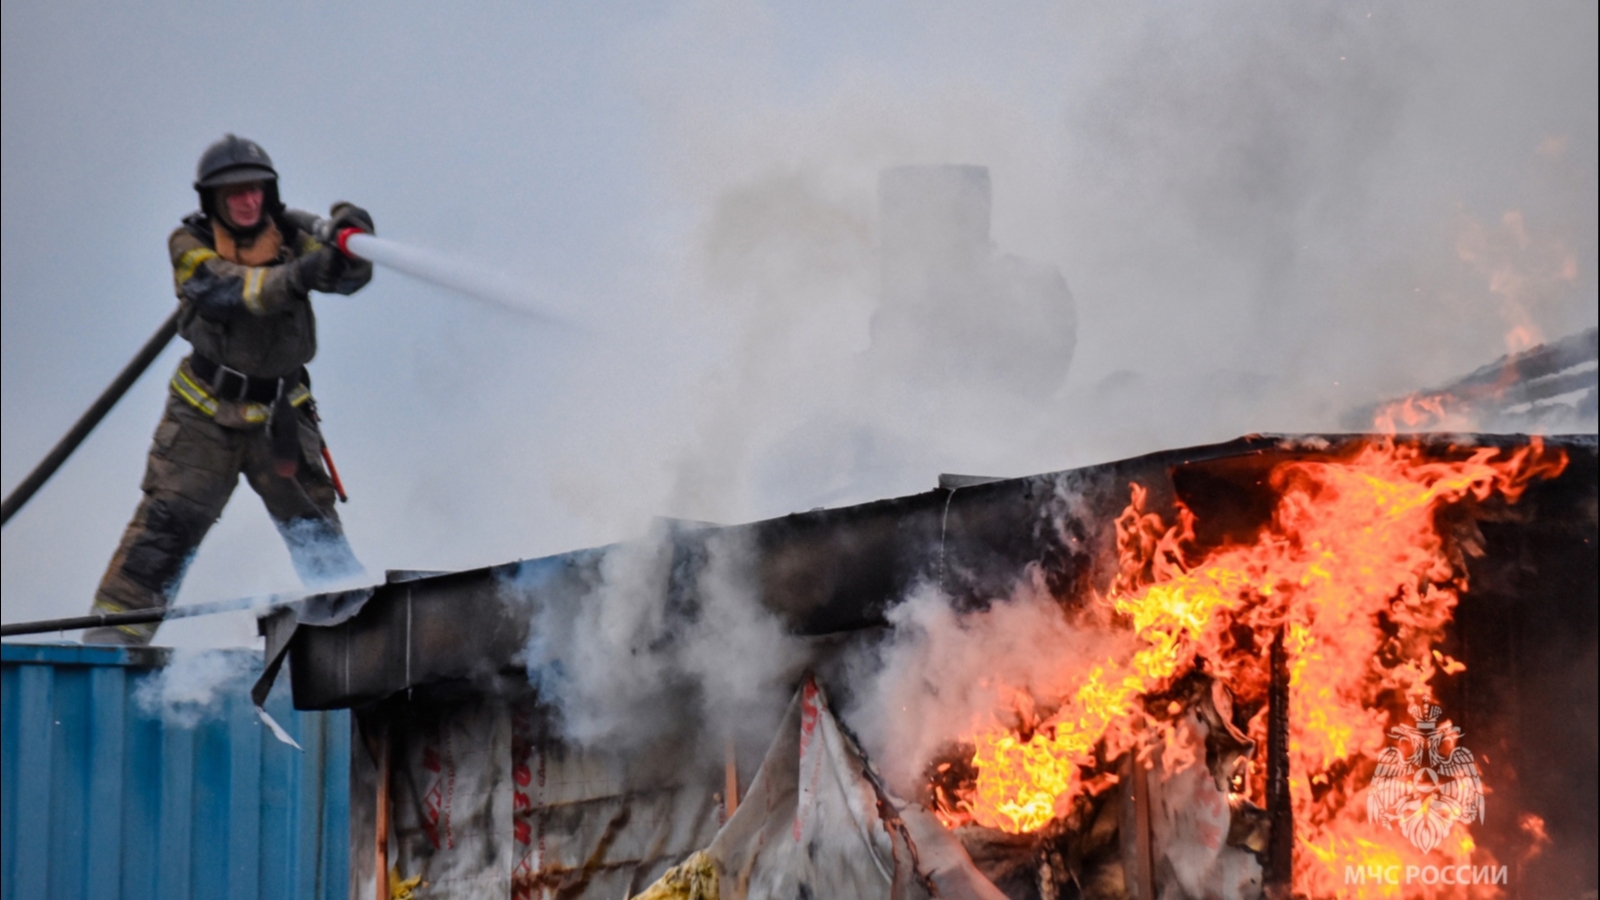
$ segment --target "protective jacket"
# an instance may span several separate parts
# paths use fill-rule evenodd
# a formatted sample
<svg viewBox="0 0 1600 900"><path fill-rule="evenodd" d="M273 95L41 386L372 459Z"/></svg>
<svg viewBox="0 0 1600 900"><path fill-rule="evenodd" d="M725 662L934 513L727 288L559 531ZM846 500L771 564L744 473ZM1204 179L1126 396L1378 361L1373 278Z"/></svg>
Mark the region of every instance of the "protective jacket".
<svg viewBox="0 0 1600 900"><path fill-rule="evenodd" d="M305 225L313 216L293 209L271 216L271 223L248 247L240 247L214 218L198 212L185 219L169 238L175 290L182 305L178 332L204 357L250 377L279 378L292 375L313 358L316 351L315 318L307 295L310 290L350 295L372 279L371 262L351 259L332 251L323 265L296 264L324 248Z"/></svg>

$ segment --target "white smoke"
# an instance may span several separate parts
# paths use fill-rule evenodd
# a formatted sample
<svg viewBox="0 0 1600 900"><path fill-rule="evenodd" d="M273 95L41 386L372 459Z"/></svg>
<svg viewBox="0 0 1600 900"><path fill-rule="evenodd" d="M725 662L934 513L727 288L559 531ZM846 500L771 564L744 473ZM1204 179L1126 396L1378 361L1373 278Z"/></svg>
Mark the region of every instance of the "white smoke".
<svg viewBox="0 0 1600 900"><path fill-rule="evenodd" d="M750 575L753 571L751 552L736 542L712 540L708 563L696 581L701 602L695 623L682 634L681 668L700 688L702 720L709 726L712 737L732 738L736 743L766 742L807 659L804 645L789 634L780 619L761 605Z"/></svg>
<svg viewBox="0 0 1600 900"><path fill-rule="evenodd" d="M289 552L291 562L303 586L312 591L330 591L342 587L360 587L368 577L367 571L357 558L344 534L331 528L321 520L307 517L285 523L274 522Z"/></svg>
<svg viewBox="0 0 1600 900"><path fill-rule="evenodd" d="M16 483L171 304L171 271L155 248L192 201L187 171L196 151L226 128L244 128L276 154L288 200L305 207L348 196L372 208L386 237L491 260L522 278L528 294L604 320L612 346L579 348L522 319L385 273L354 298L318 298L317 398L353 501L340 509L356 549L372 568L460 569L607 543L659 513L728 522L927 489L941 471L1004 475L1047 471L1259 431L1329 429L1349 408L1449 381L1502 353L1519 304L1546 339L1595 323L1596 224L1595 4L1463 2L1259 4L965 4L800 6L709 0L618 16L587 8L487 3L471 13L275 7L258 21L149 3L119 12L118 29L161 39L107 45L100 20L17 5L5 31L5 483ZM991 171L995 250L1059 270L1077 300L1077 345L1065 383L1043 398L997 389L982 377L939 391L871 357L879 295L877 177L890 166L978 163ZM152 373L7 531L7 617L43 618L79 612L134 505L148 436L166 389ZM295 581L258 502L240 495L206 540L181 602L281 590ZM260 81L251 59L223 61L202 85L184 77L183 53L218 27L272 36L287 88L255 96L251 124L197 120L160 100L184 92L194 108L223 109ZM210 641L221 616L164 625L161 640ZM72 232L102 251L63 268L61 246L38 236ZM132 192L108 202L81 177L88 170ZM250 643L253 622L237 616L226 639ZM78 134L75 162L61 156L59 134ZM343 121L336 141L313 123Z"/></svg>
<svg viewBox="0 0 1600 900"><path fill-rule="evenodd" d="M529 676L543 700L558 709L564 736L580 745L636 748L671 735L695 735L720 747L722 740L765 741L805 660L798 642L755 600L746 580L748 554L730 541L714 539L707 544L704 562L678 590L673 587L675 560L672 530L662 524L645 538L612 547L600 563L600 582L591 593L571 603L542 603L534 590L530 638L523 655Z"/></svg>
<svg viewBox="0 0 1600 900"><path fill-rule="evenodd" d="M1069 621L1061 606L1044 591L1027 588L978 612L957 613L939 590L925 585L889 613L894 630L876 656L856 662L857 695L848 716L892 786L906 796L912 796L922 781L926 765L950 743L989 727L1018 724L996 718L1013 710L1019 690L1044 703L1070 694L1071 676L1117 652L1124 639L1109 631L1079 627Z"/></svg>
<svg viewBox="0 0 1600 900"><path fill-rule="evenodd" d="M893 68L862 67L819 76L804 93L766 92L760 50L701 57L678 78L691 88L653 95L677 140L674 174L700 222L687 267L696 300L730 335L726 364L692 392L693 440L674 448L666 513L727 522L928 489L940 471L1001 475L1034 473L1257 432L1343 430L1341 415L1355 406L1451 379L1497 357L1518 322L1554 339L1594 321L1593 112L1555 103L1537 116L1469 61L1476 55L1532 52L1525 43L1505 46L1500 11L1323 4L1264 13L1253 4L1222 3L1142 14L1074 6L1036 24L1038 45L1018 38L1021 25L939 8L923 24L940 50L913 77ZM1020 256L1062 273L1076 298L1078 345L1067 380L1029 391L996 375L1005 363L1033 353L1022 337L931 309L906 348L884 354L883 229L877 196L881 171L930 162L986 165L994 186L992 239L997 257ZM720 7L686 9L673 24L684 32L767 46L766 19ZM1561 41L1556 8L1544 6L1518 22L1550 41ZM1470 227L1517 212L1518 229ZM713 94L692 89L701 83L743 86ZM1555 74L1522 69L1526 87ZM1011 38L1009 64L990 54Z"/></svg>
<svg viewBox="0 0 1600 900"><path fill-rule="evenodd" d="M172 650L167 664L141 681L134 691L133 700L141 711L174 727L191 729L206 721L220 718L230 700L247 702L249 686L259 667L258 656L250 651L176 648Z"/></svg>

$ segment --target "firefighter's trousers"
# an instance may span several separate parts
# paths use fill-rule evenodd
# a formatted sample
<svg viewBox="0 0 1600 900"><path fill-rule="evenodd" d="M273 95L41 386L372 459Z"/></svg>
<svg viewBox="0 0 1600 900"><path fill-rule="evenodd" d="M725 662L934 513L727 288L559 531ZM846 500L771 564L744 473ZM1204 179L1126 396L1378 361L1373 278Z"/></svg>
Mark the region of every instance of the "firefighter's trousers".
<svg viewBox="0 0 1600 900"><path fill-rule="evenodd" d="M95 593L93 613L113 613L164 607L177 592L187 567L207 531L220 516L242 473L263 502L285 541L300 580L310 588L363 571L344 536L335 507L336 492L320 458L321 436L308 411L296 410L301 456L295 477L283 477L274 470L271 438L266 427L226 428L179 396L169 394L165 413L155 433L142 485L143 497ZM155 636L157 623L89 629L84 636L85 643L146 644Z"/></svg>

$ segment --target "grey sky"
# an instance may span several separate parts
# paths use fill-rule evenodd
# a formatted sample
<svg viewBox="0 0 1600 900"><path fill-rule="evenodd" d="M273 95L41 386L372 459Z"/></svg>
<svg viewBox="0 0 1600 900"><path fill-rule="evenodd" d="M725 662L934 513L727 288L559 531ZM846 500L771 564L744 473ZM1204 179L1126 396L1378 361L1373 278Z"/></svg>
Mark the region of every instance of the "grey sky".
<svg viewBox="0 0 1600 900"><path fill-rule="evenodd" d="M1022 474L1253 431L1332 428L1345 407L1457 375L1503 352L1514 303L1549 338L1595 323L1597 26L1593 3L1051 4L337 4L3 4L3 277L3 485L10 489L58 438L174 304L164 236L195 203L189 185L197 152L230 129L262 142L278 162L286 201L319 211L341 198L368 206L382 235L492 262L595 328L586 338L548 331L384 271L356 298L318 298L321 350L312 368L329 443L354 497L340 512L368 568L455 568L551 553L637 534L652 513L735 520L931 487L939 470ZM925 162L983 163L993 172L995 243L1061 270L1078 300L1078 352L1065 389L1045 405L977 396L985 415L952 428L941 399L904 391L864 396L844 373L863 345L873 302L874 183L881 166ZM176 343L60 473L5 529L0 585L7 621L80 613L135 503L147 445L179 347ZM181 603L295 588L289 560L257 499L242 488L200 550ZM162 642L248 642L242 618L167 626Z"/></svg>

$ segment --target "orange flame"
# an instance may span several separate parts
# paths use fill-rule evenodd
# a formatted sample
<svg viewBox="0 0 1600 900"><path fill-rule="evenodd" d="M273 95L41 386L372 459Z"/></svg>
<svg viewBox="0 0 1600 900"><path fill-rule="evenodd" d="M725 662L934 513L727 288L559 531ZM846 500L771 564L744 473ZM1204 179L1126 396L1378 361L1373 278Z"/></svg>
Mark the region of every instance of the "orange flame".
<svg viewBox="0 0 1600 900"><path fill-rule="evenodd" d="M1543 340L1536 313L1576 285L1580 269L1577 256L1561 238L1532 230L1521 210L1507 210L1502 214L1498 228L1487 225L1474 216L1463 213L1458 225L1456 248L1458 257L1483 279L1490 293L1499 300L1501 315L1507 329L1504 340L1507 351L1513 354L1529 349Z"/></svg>
<svg viewBox="0 0 1600 900"><path fill-rule="evenodd" d="M1562 238L1530 228L1522 212L1507 209L1496 228L1463 211L1458 221L1456 251L1459 259L1469 267L1496 301L1505 326L1504 343L1507 354L1496 382L1458 387L1458 394L1447 391L1422 392L1387 403L1374 412L1374 430L1384 434L1425 431L1472 431L1478 412L1504 396L1506 389L1519 380L1519 356L1545 342L1538 320L1542 311L1570 294L1580 275L1579 259ZM1539 152L1556 157L1565 152L1565 138L1551 137Z"/></svg>
<svg viewBox="0 0 1600 900"><path fill-rule="evenodd" d="M1453 423L1463 423L1467 421L1464 414L1452 416L1452 412L1459 404L1459 400L1447 391L1429 394L1414 394L1386 404L1378 409L1374 416L1374 430L1385 435L1438 429ZM1508 365L1507 369L1511 375L1507 383L1515 378L1515 372Z"/></svg>
<svg viewBox="0 0 1600 900"><path fill-rule="evenodd" d="M1528 837L1530 842L1524 854L1524 859L1530 859L1540 854L1551 841L1547 833L1545 819L1533 813L1523 813L1518 820L1519 827Z"/></svg>
<svg viewBox="0 0 1600 900"><path fill-rule="evenodd" d="M948 826L972 822L1014 833L1035 831L1065 812L1086 787L1082 771L1127 751L1148 749L1161 723L1146 714L1141 699L1198 667L1224 682L1242 703L1262 703L1270 676L1264 650L1282 627L1289 664L1290 773L1297 842L1295 890L1313 896L1352 896L1345 867L1426 862L1399 834L1366 821L1363 778L1384 745L1391 710L1404 708L1406 697L1431 693L1430 682L1466 668L1439 650L1466 578L1435 522L1439 509L1469 499L1515 501L1531 481L1560 474L1566 455L1547 453L1536 437L1530 446L1508 453L1485 447L1458 461L1427 460L1418 446L1387 440L1366 444L1351 459L1281 463L1269 477L1279 499L1270 524L1248 545L1225 546L1191 561L1194 517L1182 507L1173 527L1145 509L1146 491L1133 484L1131 504L1116 521L1120 571L1103 603L1135 636L1134 650L1095 662L1065 682L1074 685L1043 720L1026 732L999 726L973 736L976 782L957 807L938 810ZM1464 865L1475 851L1466 830L1456 829L1436 851ZM1265 745L1265 719L1257 715L1251 729L1260 753ZM1016 710L1031 712L1035 699L1017 690ZM1375 897L1392 888L1371 886Z"/></svg>

